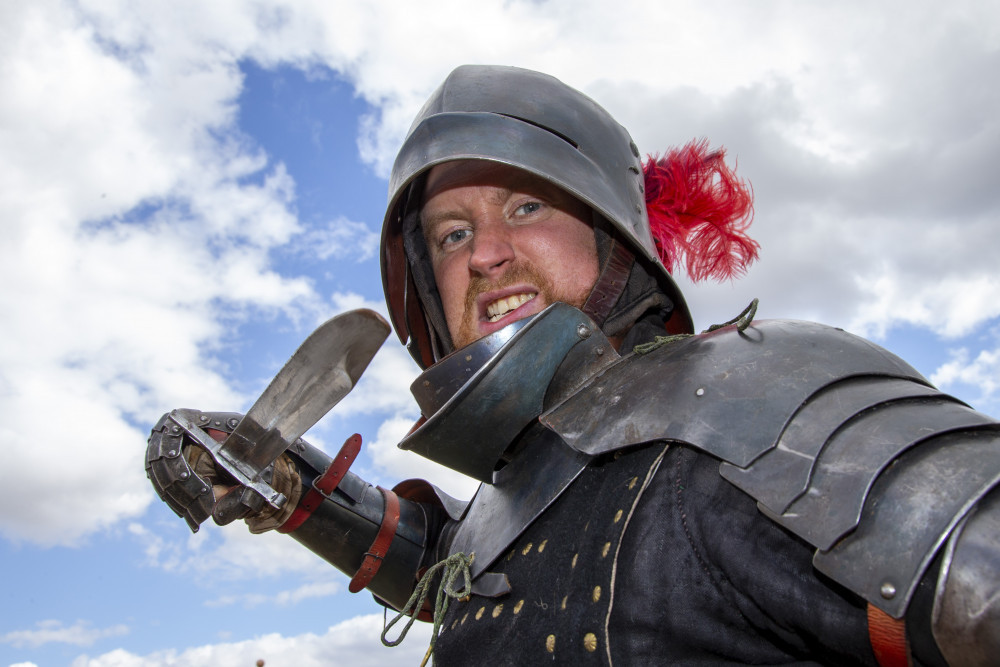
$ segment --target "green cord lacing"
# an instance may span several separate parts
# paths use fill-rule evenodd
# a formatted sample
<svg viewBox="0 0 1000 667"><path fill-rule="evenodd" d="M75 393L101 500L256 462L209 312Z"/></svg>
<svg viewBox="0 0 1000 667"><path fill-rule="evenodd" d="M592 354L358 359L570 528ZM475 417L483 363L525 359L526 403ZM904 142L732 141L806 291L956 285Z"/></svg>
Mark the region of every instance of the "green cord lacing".
<svg viewBox="0 0 1000 667"><path fill-rule="evenodd" d="M743 332L751 323L755 316L759 302L759 298L754 298L748 306L736 317L724 323L712 325L702 333L709 333L736 323L738 332ZM666 336L656 336L653 341L635 346L632 350L638 355L644 355L664 345L693 336L693 334L677 334Z"/></svg>
<svg viewBox="0 0 1000 667"><path fill-rule="evenodd" d="M459 552L449 556L428 569L419 580L413 592L402 609L384 628L381 637L382 643L388 647L395 647L402 642L423 606L434 578L439 571L443 570L441 583L436 596L433 618L433 628L430 644L420 667L426 664L432 653L442 621L452 598L457 599L467 598L471 593L471 576L470 567L475 557L474 553L469 555ZM389 640L386 636L389 631L404 615L410 617L397 639ZM454 585L460 574L464 582L462 588L456 591Z"/></svg>

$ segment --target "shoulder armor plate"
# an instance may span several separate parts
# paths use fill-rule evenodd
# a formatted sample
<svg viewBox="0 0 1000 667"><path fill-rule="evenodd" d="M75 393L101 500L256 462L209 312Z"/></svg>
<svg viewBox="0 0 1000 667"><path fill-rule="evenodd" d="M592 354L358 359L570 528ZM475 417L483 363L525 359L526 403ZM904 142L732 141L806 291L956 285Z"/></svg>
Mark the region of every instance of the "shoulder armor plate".
<svg viewBox="0 0 1000 667"><path fill-rule="evenodd" d="M721 460L720 474L755 499L762 512L818 549L813 562L818 569L897 618L903 614L913 590L937 550L958 521L1000 478L1000 423L933 388L916 370L886 350L837 328L796 321L760 321L740 333L734 326L665 345L646 355L629 355L540 418L576 450L597 454L653 440L675 441L702 450Z"/></svg>

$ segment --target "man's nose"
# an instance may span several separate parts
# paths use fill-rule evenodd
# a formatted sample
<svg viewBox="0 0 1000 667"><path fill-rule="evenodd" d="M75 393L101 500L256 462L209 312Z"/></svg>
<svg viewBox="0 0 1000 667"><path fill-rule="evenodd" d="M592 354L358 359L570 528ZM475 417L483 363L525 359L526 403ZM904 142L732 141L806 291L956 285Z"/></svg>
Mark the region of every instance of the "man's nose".
<svg viewBox="0 0 1000 667"><path fill-rule="evenodd" d="M484 222L477 226L472 241L472 250L469 260L469 266L471 270L485 277L489 277L506 269L506 264L514 260L516 255L512 235L512 231L505 221L496 219Z"/></svg>

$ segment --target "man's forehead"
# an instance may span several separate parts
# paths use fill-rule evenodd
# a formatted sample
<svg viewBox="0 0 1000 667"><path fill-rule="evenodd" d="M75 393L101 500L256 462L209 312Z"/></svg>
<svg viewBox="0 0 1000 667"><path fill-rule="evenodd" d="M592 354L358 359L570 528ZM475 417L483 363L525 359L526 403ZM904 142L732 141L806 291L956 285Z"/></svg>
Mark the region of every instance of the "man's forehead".
<svg viewBox="0 0 1000 667"><path fill-rule="evenodd" d="M482 186L502 188L507 190L526 189L559 189L543 178L512 165L483 160L458 160L436 165L428 172L423 191L423 201L426 202L436 195L453 188L468 186Z"/></svg>

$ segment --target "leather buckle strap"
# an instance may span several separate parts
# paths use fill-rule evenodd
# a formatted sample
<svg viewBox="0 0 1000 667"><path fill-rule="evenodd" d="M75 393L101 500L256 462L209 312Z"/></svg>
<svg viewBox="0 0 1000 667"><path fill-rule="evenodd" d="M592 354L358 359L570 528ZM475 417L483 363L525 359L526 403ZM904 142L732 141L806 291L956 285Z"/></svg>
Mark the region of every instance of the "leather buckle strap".
<svg viewBox="0 0 1000 667"><path fill-rule="evenodd" d="M906 637L905 621L901 619L896 619L873 605L868 604L868 621L870 642L878 664L882 667L909 667L910 663L908 643Z"/></svg>
<svg viewBox="0 0 1000 667"><path fill-rule="evenodd" d="M303 524L327 497L334 491L349 469L360 452L362 441L360 434L354 434L348 438L325 472L314 480L311 488L305 495L289 518L277 530L281 533L290 533Z"/></svg>
<svg viewBox="0 0 1000 667"><path fill-rule="evenodd" d="M628 280L634 260L634 254L623 244L612 238L612 247L601 274L595 284L590 295L581 310L600 327L604 325L613 307L622 295Z"/></svg>
<svg viewBox="0 0 1000 667"><path fill-rule="evenodd" d="M381 487L377 487L384 497L385 508L381 525L374 541L365 555L361 565L349 584L349 592L356 593L367 587L379 569L396 532L400 517L400 502L398 496L394 492Z"/></svg>

